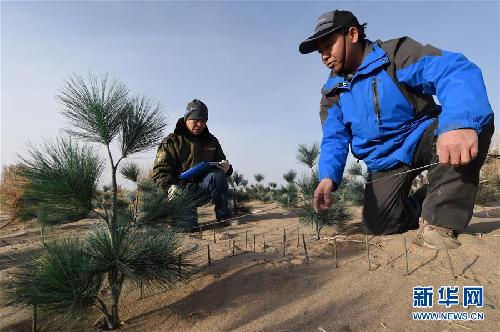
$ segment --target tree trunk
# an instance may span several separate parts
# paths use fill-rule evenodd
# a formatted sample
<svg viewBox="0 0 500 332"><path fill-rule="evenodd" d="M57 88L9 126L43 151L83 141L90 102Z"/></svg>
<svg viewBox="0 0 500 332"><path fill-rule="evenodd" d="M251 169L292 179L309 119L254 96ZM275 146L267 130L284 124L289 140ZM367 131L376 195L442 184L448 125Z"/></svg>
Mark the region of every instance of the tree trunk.
<svg viewBox="0 0 500 332"><path fill-rule="evenodd" d="M134 214L134 223L136 223L137 219L137 215L139 199L139 191L137 188L136 192L135 203L134 211L135 209Z"/></svg>
<svg viewBox="0 0 500 332"><path fill-rule="evenodd" d="M113 166L112 171L112 181L113 191L112 206L111 227L112 235L114 240L117 230L117 193L118 189L117 188L116 173L117 169ZM113 240L113 245L115 245L114 241Z"/></svg>
<svg viewBox="0 0 500 332"><path fill-rule="evenodd" d="M121 287L123 282L119 276L119 272L116 268L108 273L108 279L111 290L112 301L110 313L110 320L108 320L108 326L111 331L118 328L120 324L119 311L119 300L121 291Z"/></svg>
<svg viewBox="0 0 500 332"><path fill-rule="evenodd" d="M123 278L120 277L118 269L118 248L116 236L118 227L117 222L117 198L118 192L116 174L118 165L114 165L114 164L112 155L108 145L108 152L110 160L112 173L112 204L111 223L110 221L111 228L110 232L114 255L116 260L116 264L108 274L108 279L111 290L112 303L110 313L110 321L108 324L109 329L113 330L119 327L120 321L118 310L119 300L121 291L121 287L123 283Z"/></svg>
<svg viewBox="0 0 500 332"><path fill-rule="evenodd" d="M237 203L236 188L233 187L233 211L236 212L237 210Z"/></svg>
<svg viewBox="0 0 500 332"><path fill-rule="evenodd" d="M118 192L117 185L116 177L117 167L119 165L114 165L113 157L112 156L109 145L107 145L107 147L109 158L111 164L112 176L112 208L110 226L111 224L111 232L113 247L115 244L115 239L117 228L117 190Z"/></svg>

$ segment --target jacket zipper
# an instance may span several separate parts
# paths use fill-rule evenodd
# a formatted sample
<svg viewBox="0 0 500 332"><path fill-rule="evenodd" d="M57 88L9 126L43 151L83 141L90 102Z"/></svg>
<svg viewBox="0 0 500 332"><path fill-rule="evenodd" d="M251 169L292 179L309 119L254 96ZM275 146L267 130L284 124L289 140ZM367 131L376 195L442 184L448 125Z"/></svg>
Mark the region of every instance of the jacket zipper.
<svg viewBox="0 0 500 332"><path fill-rule="evenodd" d="M377 78L373 78L372 82L373 100L375 113L377 121L377 124L380 124L380 109L378 97L377 80Z"/></svg>

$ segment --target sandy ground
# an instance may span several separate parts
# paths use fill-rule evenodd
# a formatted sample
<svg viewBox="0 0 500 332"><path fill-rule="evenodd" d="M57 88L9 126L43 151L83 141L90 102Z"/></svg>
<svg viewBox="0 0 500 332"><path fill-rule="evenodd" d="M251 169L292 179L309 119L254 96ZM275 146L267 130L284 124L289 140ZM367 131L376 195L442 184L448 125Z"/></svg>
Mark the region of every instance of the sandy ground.
<svg viewBox="0 0 500 332"><path fill-rule="evenodd" d="M333 227L322 230L322 240L316 240L313 228L299 225L297 215L271 204L253 204L254 215L241 218L241 224L224 228L217 228L215 244L213 238L213 230L204 231L200 240L200 233L183 235L186 245L198 247L190 259L201 269L192 279L170 290L147 289L142 299L139 289L129 287L125 289L121 304L121 317L126 324L120 330L129 331L388 331L498 331L500 327L499 302L499 273L500 207L478 207L466 233L459 236L462 246L449 252L456 279L453 278L445 252L420 248L411 242L416 236L416 230L401 235L369 237L370 266L368 265L365 238L360 229L359 208L353 208L354 217L341 232ZM23 225L2 221L0 225L0 278L4 278L22 262L40 250L38 239L41 230L33 223ZM449 309L436 304L432 309L412 309L412 288L418 286L435 286L434 302L437 302L437 288L444 286L478 286L484 286L484 308L454 306ZM0 331L31 331L31 314L29 310L20 310L0 303ZM438 311L483 312L485 317L484 321L412 321L412 311ZM58 227L52 231L62 234L81 234L96 226L97 220L88 219ZM209 208L202 208L199 214L205 223L213 217ZM407 239L409 265L407 276L404 252L403 238ZM212 266L207 266L207 243L210 247ZM52 330L43 319L39 324L42 331ZM283 231L287 234L286 251L283 256ZM307 262L302 239L304 233L309 259ZM337 242L337 262L334 257L334 235ZM97 326L86 326L84 330L97 331ZM236 247L234 257L232 245L234 239Z"/></svg>

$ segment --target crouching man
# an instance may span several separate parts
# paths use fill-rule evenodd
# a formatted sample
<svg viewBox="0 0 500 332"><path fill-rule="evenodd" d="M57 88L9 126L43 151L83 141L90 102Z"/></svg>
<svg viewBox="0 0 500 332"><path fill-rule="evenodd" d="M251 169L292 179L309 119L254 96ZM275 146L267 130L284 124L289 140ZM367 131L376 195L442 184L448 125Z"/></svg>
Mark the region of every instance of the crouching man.
<svg viewBox="0 0 500 332"><path fill-rule="evenodd" d="M179 179L180 174L204 161L220 163L215 167L191 181L197 184L199 188L209 193L215 206L217 222L231 217L231 213L228 207L228 186L226 177L232 175L232 166L227 162L226 157L217 138L209 132L207 127L208 115L207 105L196 99L188 104L184 116L178 120L175 130L162 141L158 149L153 169L153 181L168 194L187 184ZM194 210L190 227L197 227L197 214Z"/></svg>
<svg viewBox="0 0 500 332"><path fill-rule="evenodd" d="M479 180L479 172L485 160L494 127L494 116L488 98L480 69L460 53L445 51L429 45L423 45L407 37L384 41L370 41L365 37L364 27L351 12L338 10L322 14L317 22L314 34L300 44L299 51L304 54L318 51L330 73L322 89L320 112L323 122L323 134L319 164L319 185L315 191L313 204L317 210L325 209L332 205L331 194L340 185L349 149L355 157L365 161L370 175L364 193L363 220L366 232L372 234L395 234L419 227L417 244L431 248L456 248L460 245L455 235L464 232L471 219ZM423 167L428 167L429 184L410 196L412 182ZM441 105L435 103L433 96L437 96Z"/></svg>

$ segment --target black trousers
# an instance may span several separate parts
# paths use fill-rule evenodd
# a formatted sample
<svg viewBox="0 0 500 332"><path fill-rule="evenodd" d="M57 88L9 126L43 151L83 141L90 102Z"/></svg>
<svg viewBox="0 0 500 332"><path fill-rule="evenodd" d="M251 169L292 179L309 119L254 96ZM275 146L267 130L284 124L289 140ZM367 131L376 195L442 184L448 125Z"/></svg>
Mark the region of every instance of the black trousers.
<svg viewBox="0 0 500 332"><path fill-rule="evenodd" d="M493 119L479 134L479 147L478 157L466 166L455 167L439 165L430 166L427 176L429 184L420 188L414 194L409 195L412 183L415 178L422 170L396 175L395 174L437 162L436 143L437 138L434 134L437 124L437 118L425 132L418 146L414 156L412 167L403 164L391 170L369 173L367 182L376 181L365 186L364 197L363 222L366 234L390 234L401 233L418 227L418 220L420 216L433 225L448 227L459 233L464 231L471 219L478 186L480 169L484 163L494 129Z"/></svg>

